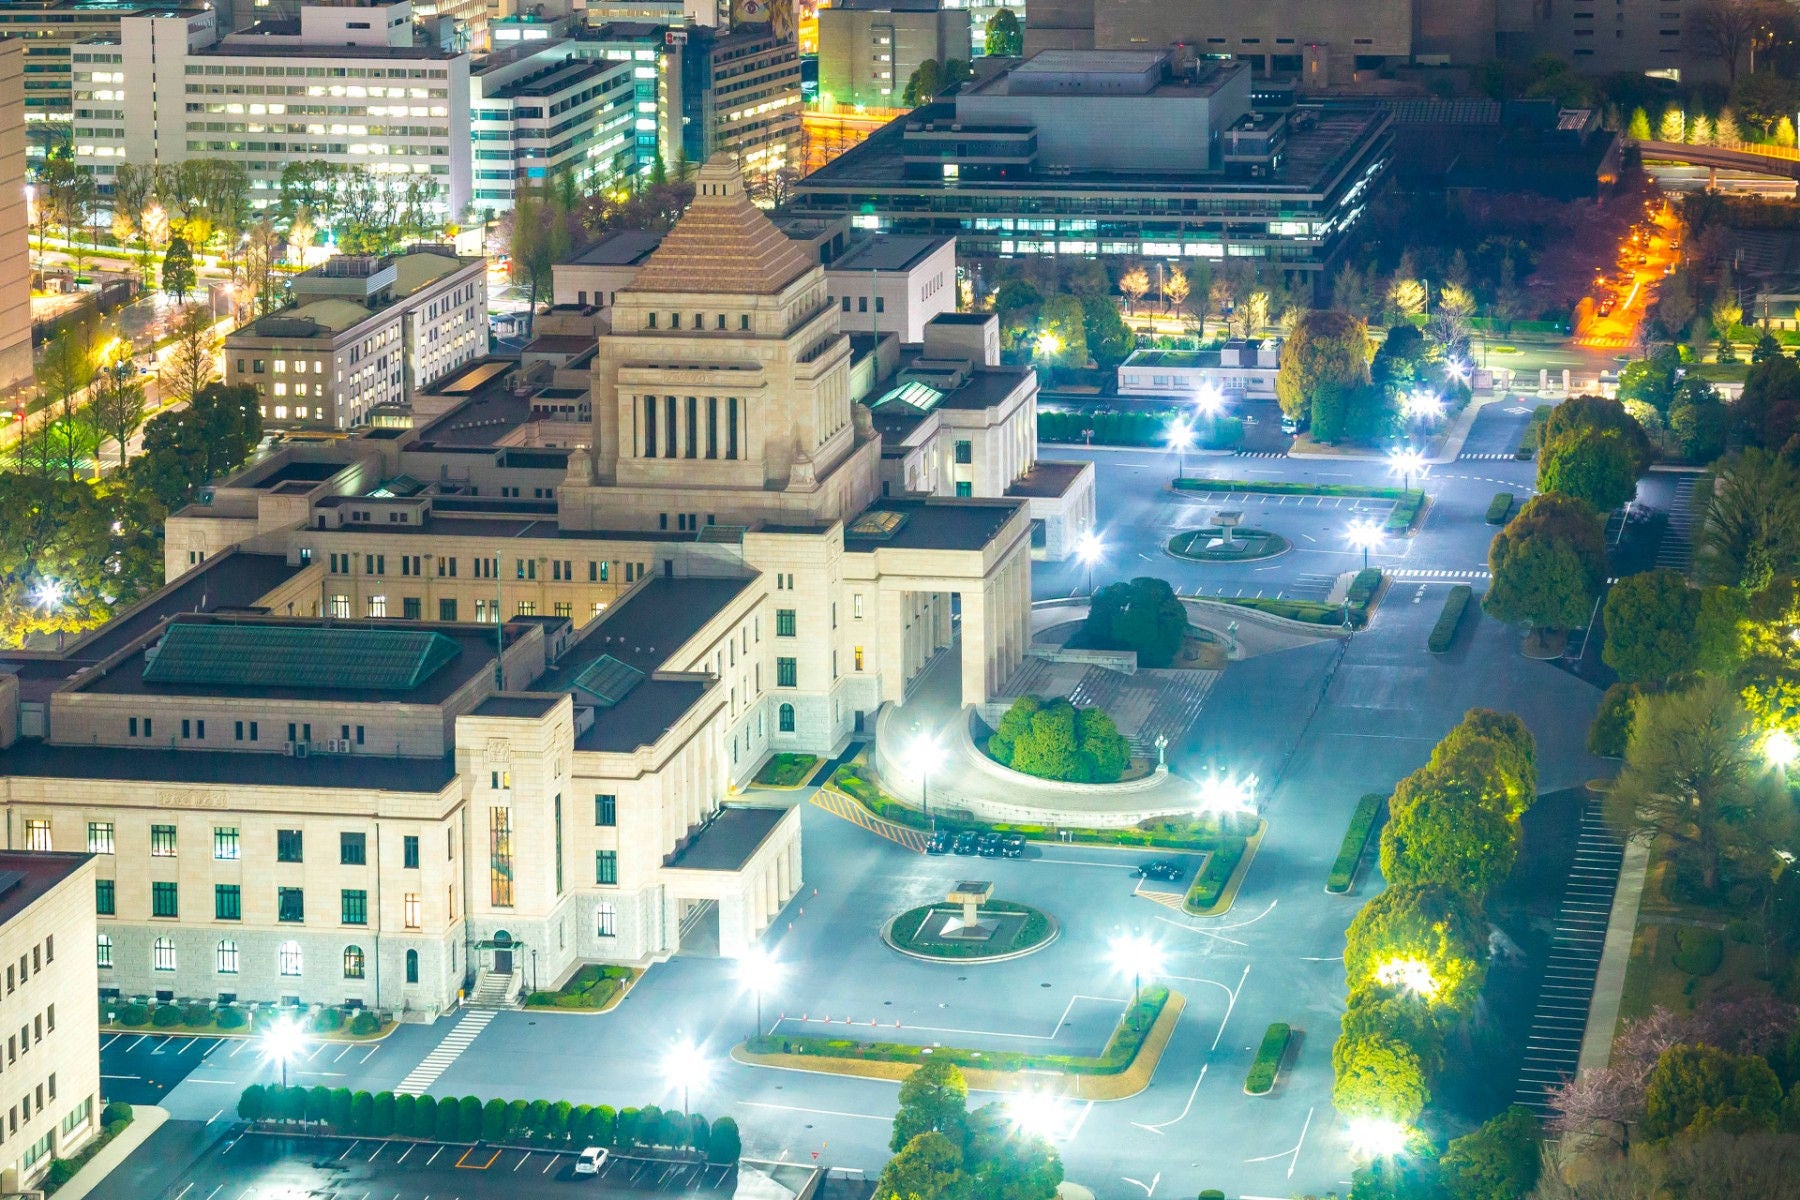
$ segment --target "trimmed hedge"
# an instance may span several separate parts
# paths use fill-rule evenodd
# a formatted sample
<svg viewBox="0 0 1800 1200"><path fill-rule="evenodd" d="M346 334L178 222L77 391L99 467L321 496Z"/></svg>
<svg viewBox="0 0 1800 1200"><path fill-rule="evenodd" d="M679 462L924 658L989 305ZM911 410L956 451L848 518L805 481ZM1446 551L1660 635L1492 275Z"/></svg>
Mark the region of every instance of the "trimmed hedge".
<svg viewBox="0 0 1800 1200"><path fill-rule="evenodd" d="M1486 523L1493 525L1502 525L1507 521L1511 514L1516 499L1513 493L1507 492L1500 492L1493 497L1487 509L1485 517Z"/></svg>
<svg viewBox="0 0 1800 1200"><path fill-rule="evenodd" d="M1404 492L1396 502L1383 527L1383 532L1391 534L1403 534L1409 531L1420 515L1425 505L1425 494L1421 489Z"/></svg>
<svg viewBox="0 0 1800 1200"><path fill-rule="evenodd" d="M1406 491L1400 488L1365 485L1332 485L1285 481L1218 480L1193 478L1177 480L1175 486L1181 490L1205 492L1240 492L1285 495L1309 495L1384 499L1398 501L1419 493Z"/></svg>
<svg viewBox="0 0 1800 1200"><path fill-rule="evenodd" d="M1472 599L1472 587L1460 584L1452 587L1446 597L1443 609L1428 638L1428 649L1436 654L1448 651L1455 642L1462 618Z"/></svg>
<svg viewBox="0 0 1800 1200"><path fill-rule="evenodd" d="M1370 836L1376 831L1388 796L1379 792L1365 794L1359 801L1328 877L1326 891L1335 894L1347 894L1353 884Z"/></svg>
<svg viewBox="0 0 1800 1200"><path fill-rule="evenodd" d="M475 1096L435 1098L325 1088L253 1084L245 1088L236 1107L239 1117L254 1124L281 1126L297 1124L323 1125L327 1132L351 1136L389 1136L459 1142L494 1141L552 1149L576 1150L589 1145L629 1150L634 1147L701 1150L715 1164L736 1164L740 1151L738 1130L729 1116L710 1122L696 1113L685 1121L680 1113L664 1113L655 1105L615 1110L608 1106L572 1105L565 1101L489 1100L485 1105Z"/></svg>
<svg viewBox="0 0 1800 1200"><path fill-rule="evenodd" d="M1721 966L1724 952L1724 939L1720 930L1677 926L1674 931L1676 947L1673 956L1674 965L1686 974L1701 977L1715 974Z"/></svg>
<svg viewBox="0 0 1800 1200"><path fill-rule="evenodd" d="M1365 609L1373 599L1381 584L1383 576L1381 569L1372 567L1359 570L1348 587L1347 597L1353 608Z"/></svg>
<svg viewBox="0 0 1800 1200"><path fill-rule="evenodd" d="M1225 837L1213 852L1189 889L1184 906L1191 911L1208 909L1217 903L1226 885L1246 852L1248 841L1246 837Z"/></svg>
<svg viewBox="0 0 1800 1200"><path fill-rule="evenodd" d="M1244 1087L1245 1092L1252 1095L1263 1095L1271 1091L1292 1036L1289 1024L1277 1022L1269 1025L1246 1079Z"/></svg>
<svg viewBox="0 0 1800 1200"><path fill-rule="evenodd" d="M537 991L529 994L526 1003L528 1008L551 1008L581 1010L596 1010L606 1007L632 976L632 968L597 964L585 964L557 991Z"/></svg>
<svg viewBox="0 0 1800 1200"><path fill-rule="evenodd" d="M791 787L804 783L821 761L816 755L783 752L772 755L755 777L756 784L779 787Z"/></svg>
<svg viewBox="0 0 1800 1200"><path fill-rule="evenodd" d="M1310 624L1341 627L1344 623L1344 605L1316 601L1280 599L1269 597L1233 597L1218 596L1205 598L1214 601L1253 609L1292 620ZM1361 626L1365 615L1352 608L1350 615L1352 626Z"/></svg>
<svg viewBox="0 0 1800 1200"><path fill-rule="evenodd" d="M1008 1072L1029 1071L1055 1071L1070 1074L1116 1075L1129 1067L1168 1000L1168 989L1159 985L1145 985L1137 1004L1122 1016L1103 1053L1097 1056L1033 1054L1011 1051L982 1051L950 1046L929 1047L903 1043L860 1041L812 1036L758 1036L749 1039L745 1045L751 1053L844 1058L862 1061L912 1063L930 1060L953 1062L956 1066Z"/></svg>

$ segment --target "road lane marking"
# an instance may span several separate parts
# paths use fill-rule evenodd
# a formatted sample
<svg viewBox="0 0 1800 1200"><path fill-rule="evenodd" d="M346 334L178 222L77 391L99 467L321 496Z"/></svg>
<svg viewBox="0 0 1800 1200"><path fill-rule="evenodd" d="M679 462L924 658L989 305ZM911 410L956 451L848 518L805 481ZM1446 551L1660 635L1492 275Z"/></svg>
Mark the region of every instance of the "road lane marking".
<svg viewBox="0 0 1800 1200"><path fill-rule="evenodd" d="M543 1169L539 1174L547 1174L555 1165L559 1160L561 1156L558 1154L552 1156Z"/></svg>
<svg viewBox="0 0 1800 1200"><path fill-rule="evenodd" d="M378 1142L375 1150L366 1161L373 1162L382 1152L388 1144L384 1142Z"/></svg>
<svg viewBox="0 0 1800 1200"><path fill-rule="evenodd" d="M352 1046L346 1046L336 1057L331 1060L334 1064L357 1047Z"/></svg>
<svg viewBox="0 0 1800 1200"><path fill-rule="evenodd" d="M852 1119L860 1119L890 1123L894 1120L892 1115L879 1116L873 1115L777 1104L768 1102L742 1101L744 1106L774 1109L776 1110Z"/></svg>
<svg viewBox="0 0 1800 1200"><path fill-rule="evenodd" d="M414 1145L408 1147L399 1157L396 1164L404 1162L406 1158L418 1146Z"/></svg>
<svg viewBox="0 0 1800 1200"><path fill-rule="evenodd" d="M339 1161L343 1161L357 1146L358 1142L353 1141L343 1152L339 1157Z"/></svg>
<svg viewBox="0 0 1800 1200"><path fill-rule="evenodd" d="M190 1182L181 1189L181 1190L173 1200L181 1200L194 1185Z"/></svg>
<svg viewBox="0 0 1800 1200"><path fill-rule="evenodd" d="M496 1149L486 1161L481 1163L471 1163L467 1161L470 1155L477 1153L478 1147L472 1146L466 1149L455 1164L459 1169L488 1170L501 1155L502 1151Z"/></svg>
<svg viewBox="0 0 1800 1200"><path fill-rule="evenodd" d="M440 1145L434 1152L428 1160L426 1165L430 1166L443 1151L444 1147Z"/></svg>
<svg viewBox="0 0 1800 1200"><path fill-rule="evenodd" d="M514 1173L521 1169L531 1156L529 1153L525 1153L513 1169Z"/></svg>
<svg viewBox="0 0 1800 1200"><path fill-rule="evenodd" d="M137 1075L123 1075L103 1074L99 1077L104 1080L116 1080L141 1081L144 1077Z"/></svg>

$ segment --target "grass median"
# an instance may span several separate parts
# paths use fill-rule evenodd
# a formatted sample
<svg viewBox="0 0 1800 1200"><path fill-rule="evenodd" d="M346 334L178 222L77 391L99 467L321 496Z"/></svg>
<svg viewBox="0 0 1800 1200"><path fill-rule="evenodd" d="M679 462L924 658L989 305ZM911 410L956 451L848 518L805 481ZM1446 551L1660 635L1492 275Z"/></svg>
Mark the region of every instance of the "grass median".
<svg viewBox="0 0 1800 1200"><path fill-rule="evenodd" d="M1326 891L1335 894L1347 894L1354 884L1368 841L1377 827L1384 811L1387 798L1385 793L1368 793L1361 798L1354 813L1328 877Z"/></svg>

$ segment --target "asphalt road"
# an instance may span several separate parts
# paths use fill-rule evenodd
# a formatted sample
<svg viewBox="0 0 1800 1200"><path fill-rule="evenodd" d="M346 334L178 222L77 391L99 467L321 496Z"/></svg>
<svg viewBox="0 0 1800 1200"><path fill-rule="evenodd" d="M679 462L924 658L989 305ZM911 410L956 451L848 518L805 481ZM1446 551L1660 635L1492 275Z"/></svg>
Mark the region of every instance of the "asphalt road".
<svg viewBox="0 0 1800 1200"><path fill-rule="evenodd" d="M1518 632L1474 615L1455 651L1434 657L1423 648L1449 582L1480 579L1493 530L1482 519L1494 490L1529 496L1534 465L1502 458L1433 466L1425 482L1434 503L1416 537L1387 539L1371 557L1397 575L1372 626L1351 638L1262 655L1227 670L1173 759L1181 770L1216 766L1257 774L1269 832L1232 911L1219 919L1192 919L1136 894L1131 868L1148 855L1056 846L1015 861L916 856L809 805L803 813L804 885L765 938L786 973L762 1004L765 1027L969 1046L1097 1051L1130 998L1131 982L1108 965L1107 944L1120 931L1157 938L1167 959L1155 975L1188 998L1168 1052L1146 1091L1126 1101L1065 1103L1053 1129L1070 1177L1108 1200L1189 1196L1210 1186L1247 1198L1341 1189L1353 1163L1330 1102L1330 1051L1343 1005L1342 930L1379 881L1366 878L1355 897L1326 896L1322 884L1356 799L1409 773L1469 706L1518 711L1537 737L1542 790L1574 787L1604 770L1583 748L1598 690L1565 670L1521 657ZM746 1067L725 1057L754 1025L754 1005L719 959L683 956L654 968L612 1014L501 1013L445 1071L432 1093L633 1105L681 1102L660 1071L664 1051L684 1037L700 1042L715 1062L711 1078L691 1094L695 1111L736 1116L752 1157L877 1171L885 1158L896 1089L892 1083ZM1044 456L1096 460L1107 554L1095 581L1148 572L1170 578L1186 593L1239 588L1294 595L1361 561L1339 536L1351 509L1294 503L1265 506L1257 518L1296 543L1294 551L1266 564L1212 567L1170 560L1160 548L1197 507L1166 488L1176 464L1163 453L1057 450ZM940 898L973 868L1002 896L1047 908L1063 927L1058 941L1026 959L984 966L920 963L886 949L878 929L895 912ZM274 1069L234 1043L172 1051L122 1039L105 1049L103 1071L171 1084L162 1102L180 1119L225 1122L243 1083L274 1078ZM319 1047L294 1068L298 1081L373 1090L392 1087L450 1030L448 1022L402 1028L376 1048ZM1222 478L1309 478L1324 482L1389 482L1383 462L1191 456L1188 470ZM1241 1086L1267 1024L1288 1021L1300 1032L1298 1049L1270 1097L1245 1098ZM1527 404L1501 404L1481 413L1469 453L1506 453L1530 414ZM1085 571L1066 563L1033 571L1040 598L1086 589Z"/></svg>

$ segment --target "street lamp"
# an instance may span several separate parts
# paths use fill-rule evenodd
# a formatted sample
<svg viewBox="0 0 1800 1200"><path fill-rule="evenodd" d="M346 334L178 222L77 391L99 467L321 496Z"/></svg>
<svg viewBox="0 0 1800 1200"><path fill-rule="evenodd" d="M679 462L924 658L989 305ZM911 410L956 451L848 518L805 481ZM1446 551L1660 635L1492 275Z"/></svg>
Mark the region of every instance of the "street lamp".
<svg viewBox="0 0 1800 1200"><path fill-rule="evenodd" d="M1132 1019L1134 1028L1139 1027L1141 1015L1137 1010L1141 999L1141 981L1144 974L1157 974L1163 968L1164 952L1156 942L1141 933L1115 936L1108 945L1108 955L1114 969L1121 974L1129 973L1133 979Z"/></svg>
<svg viewBox="0 0 1800 1200"><path fill-rule="evenodd" d="M1039 1092L1013 1094L1004 1101L1006 1119L1016 1134L1049 1141L1067 1128L1068 1107L1055 1095Z"/></svg>
<svg viewBox="0 0 1800 1200"><path fill-rule="evenodd" d="M1105 548L1103 540L1091 530L1083 532L1076 541L1074 552L1077 560L1086 566L1089 594L1093 595L1093 568L1095 563L1103 557Z"/></svg>
<svg viewBox="0 0 1800 1200"><path fill-rule="evenodd" d="M1215 773L1199 783L1198 808L1203 813L1217 816L1250 811L1254 808L1254 789L1257 781L1255 775L1239 777L1220 775Z"/></svg>
<svg viewBox="0 0 1800 1200"><path fill-rule="evenodd" d="M261 1038L264 1056L279 1063L281 1071L281 1084L284 1089L287 1085L287 1069L289 1061L298 1056L304 1046L305 1034L300 1022L289 1015L280 1019L266 1029Z"/></svg>
<svg viewBox="0 0 1800 1200"><path fill-rule="evenodd" d="M1196 410L1199 414L1208 418L1215 418L1222 412L1224 405L1224 397L1216 385L1208 383L1201 386L1195 397L1194 404Z"/></svg>
<svg viewBox="0 0 1800 1200"><path fill-rule="evenodd" d="M736 971L739 984L753 994L755 1000L756 1020L755 1036L760 1036L763 1028L762 1011L762 999L765 992L771 991L779 985L784 969L777 959L764 946L754 945L737 962Z"/></svg>
<svg viewBox="0 0 1800 1200"><path fill-rule="evenodd" d="M911 745L912 755L918 764L922 781L922 810L934 831L936 825L932 821L929 806L929 780L931 772L942 764L945 754L941 746L931 734L921 733Z"/></svg>
<svg viewBox="0 0 1800 1200"><path fill-rule="evenodd" d="M684 1118L691 1118L690 1093L692 1089L705 1086L711 1077L712 1069L711 1064L700 1047L691 1041L684 1040L668 1050L663 1061L663 1073L670 1085L680 1088L682 1093Z"/></svg>
<svg viewBox="0 0 1800 1200"><path fill-rule="evenodd" d="M65 586L61 581L47 577L42 577L33 585L31 595L33 604L40 609L51 610L58 608L63 602L66 592Z"/></svg>
<svg viewBox="0 0 1800 1200"><path fill-rule="evenodd" d="M1791 734L1784 729L1777 729L1770 732L1764 739L1762 748L1764 756L1771 766L1786 771L1800 755L1800 745Z"/></svg>
<svg viewBox="0 0 1800 1200"><path fill-rule="evenodd" d="M1415 473L1422 473L1425 465L1425 458L1419 451L1410 449L1396 449L1389 454L1390 472L1402 475L1403 481L1403 492L1410 490L1410 476ZM1441 409L1442 401L1437 401Z"/></svg>
<svg viewBox="0 0 1800 1200"><path fill-rule="evenodd" d="M1362 550L1363 558L1363 567L1365 571L1369 566L1369 554L1371 547L1380 544L1383 536L1379 527L1372 520L1360 519L1352 522L1346 529L1345 535L1351 546Z"/></svg>
<svg viewBox="0 0 1800 1200"><path fill-rule="evenodd" d="M1185 453L1194 446L1196 434L1192 426L1184 423L1176 423L1170 427L1168 434L1169 448L1176 451L1179 456L1178 480L1185 478Z"/></svg>
<svg viewBox="0 0 1800 1200"><path fill-rule="evenodd" d="M1420 390L1409 393L1402 403L1402 413L1409 418L1422 421L1429 421L1441 418L1444 414L1446 406L1442 398L1430 392Z"/></svg>
<svg viewBox="0 0 1800 1200"><path fill-rule="evenodd" d="M1405 1151L1408 1140L1408 1129L1402 1124L1387 1118L1368 1116L1352 1118L1348 1124L1347 1131L1354 1150L1360 1156L1368 1159L1392 1157Z"/></svg>
<svg viewBox="0 0 1800 1200"><path fill-rule="evenodd" d="M1046 331L1039 334L1035 341L1035 348L1038 355L1047 358L1054 357L1062 348L1062 339L1053 332Z"/></svg>
<svg viewBox="0 0 1800 1200"><path fill-rule="evenodd" d="M1375 980L1384 985L1408 992L1423 999L1431 1000L1440 987L1427 963L1417 958L1395 958L1382 963L1375 971Z"/></svg>

